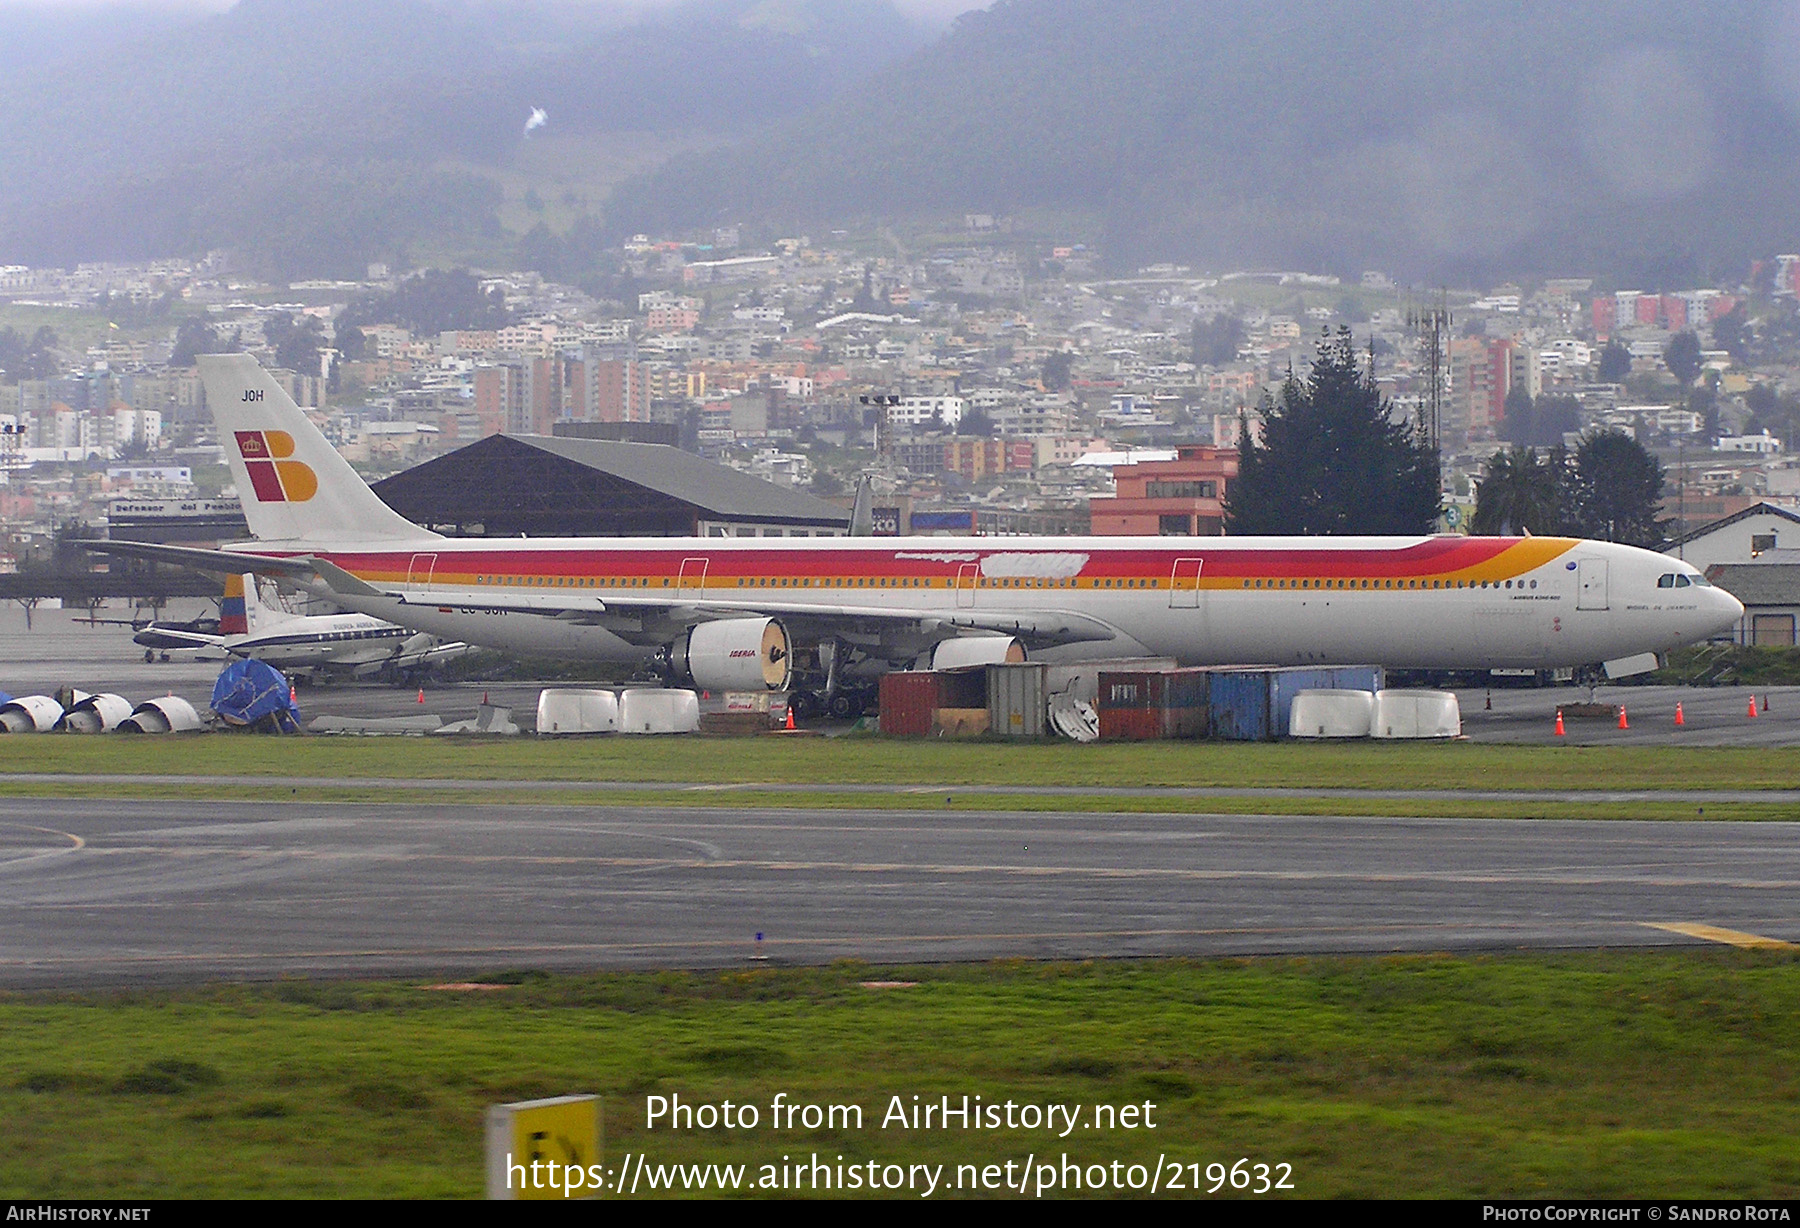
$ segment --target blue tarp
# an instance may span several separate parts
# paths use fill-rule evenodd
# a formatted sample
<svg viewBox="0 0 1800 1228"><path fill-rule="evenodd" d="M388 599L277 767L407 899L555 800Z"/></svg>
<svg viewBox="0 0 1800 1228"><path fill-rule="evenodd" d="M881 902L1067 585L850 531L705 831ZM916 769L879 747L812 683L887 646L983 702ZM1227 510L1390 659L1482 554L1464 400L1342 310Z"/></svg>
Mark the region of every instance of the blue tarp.
<svg viewBox="0 0 1800 1228"><path fill-rule="evenodd" d="M12 702L12 696L0 690L0 706Z"/></svg>
<svg viewBox="0 0 1800 1228"><path fill-rule="evenodd" d="M277 731L290 732L299 730L300 712L290 696L290 685L283 675L262 661L248 659L229 664L216 680L211 700L211 709L228 724L247 726L266 721Z"/></svg>

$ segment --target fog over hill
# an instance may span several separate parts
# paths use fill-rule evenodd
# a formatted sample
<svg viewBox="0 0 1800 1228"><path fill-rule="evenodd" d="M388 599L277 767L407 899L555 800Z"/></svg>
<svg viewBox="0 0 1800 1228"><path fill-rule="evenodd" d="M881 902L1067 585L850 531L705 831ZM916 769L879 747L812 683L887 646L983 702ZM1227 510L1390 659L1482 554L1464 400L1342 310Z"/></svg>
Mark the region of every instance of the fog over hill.
<svg viewBox="0 0 1800 1228"><path fill-rule="evenodd" d="M482 171L510 172L531 107L545 108L560 136L665 133L738 139L827 99L842 85L923 44L929 33L882 0L700 0L635 9L535 0L243 0L225 13L179 10L136 15L140 37L95 37L63 55L42 55L0 86L0 262L57 263L238 246L277 273L344 273L413 245L452 248L498 241L499 186Z"/></svg>
<svg viewBox="0 0 1800 1228"><path fill-rule="evenodd" d="M540 0L244 0L225 12L179 7L0 19L0 263L55 264L235 248L263 271L294 276L353 274L369 259L514 252L522 185L609 159L618 164L540 218L554 230L591 213L611 235L744 221L767 230L848 220L1048 211L1080 220L1118 266L1173 259L1209 267L1281 266L1351 274L1371 266L1430 281L1577 271L1663 284L1741 268L1747 259L1800 244L1800 0L1745 0L1725 7L1664 0L1371 0L1351 6L1319 0L1008 0L933 29L886 0L696 0L635 8ZM531 107L547 110L554 158L522 134Z"/></svg>
<svg viewBox="0 0 1800 1228"><path fill-rule="evenodd" d="M1381 266L1411 276L1452 279L1491 272L1596 270L1654 279L1725 267L1800 242L1800 4L1762 0L1717 7L1665 0L1376 0L1349 6L1325 1L1011 0L961 18L949 36L891 68L853 96L725 157L683 160L631 189L614 211L619 227L704 221L733 214L790 220L954 210L1074 209L1091 213L1116 264L1175 259L1215 266L1265 265L1348 271Z"/></svg>

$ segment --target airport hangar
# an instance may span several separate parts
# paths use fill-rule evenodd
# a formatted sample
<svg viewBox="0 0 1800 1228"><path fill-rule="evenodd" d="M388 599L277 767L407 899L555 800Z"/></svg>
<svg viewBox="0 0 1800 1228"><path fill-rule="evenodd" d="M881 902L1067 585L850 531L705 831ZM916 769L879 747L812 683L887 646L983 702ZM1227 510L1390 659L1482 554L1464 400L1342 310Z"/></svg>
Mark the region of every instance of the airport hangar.
<svg viewBox="0 0 1800 1228"><path fill-rule="evenodd" d="M667 444L603 438L496 434L373 484L374 492L404 518L450 537L632 536L781 537L843 536L848 532L849 511L808 494L772 484Z"/></svg>

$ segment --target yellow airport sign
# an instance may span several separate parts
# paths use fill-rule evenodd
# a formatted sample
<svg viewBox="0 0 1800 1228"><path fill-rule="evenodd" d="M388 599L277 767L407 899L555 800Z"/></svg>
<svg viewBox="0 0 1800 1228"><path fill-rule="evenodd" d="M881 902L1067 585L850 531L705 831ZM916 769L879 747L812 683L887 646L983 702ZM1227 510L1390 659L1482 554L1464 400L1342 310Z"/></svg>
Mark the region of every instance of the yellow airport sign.
<svg viewBox="0 0 1800 1228"><path fill-rule="evenodd" d="M601 1162L602 1135L598 1098L593 1095L575 1095L492 1106L487 1114L487 1196L491 1199L559 1199L592 1197L600 1193L607 1181Z"/></svg>

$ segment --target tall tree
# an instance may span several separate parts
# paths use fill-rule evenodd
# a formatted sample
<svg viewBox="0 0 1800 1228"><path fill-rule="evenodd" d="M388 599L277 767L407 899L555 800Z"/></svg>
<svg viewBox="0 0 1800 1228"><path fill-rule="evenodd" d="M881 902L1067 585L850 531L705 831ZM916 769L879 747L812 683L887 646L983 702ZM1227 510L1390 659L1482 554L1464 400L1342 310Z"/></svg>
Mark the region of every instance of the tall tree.
<svg viewBox="0 0 1800 1228"><path fill-rule="evenodd" d="M966 436L992 436L994 432L994 422L988 413L980 408L968 408L960 416L955 430L956 434Z"/></svg>
<svg viewBox="0 0 1800 1228"><path fill-rule="evenodd" d="M1235 360L1240 346L1246 341L1247 334L1243 321L1236 316L1221 312L1206 318L1196 319L1192 333L1192 360L1196 366L1222 366Z"/></svg>
<svg viewBox="0 0 1800 1228"><path fill-rule="evenodd" d="M1691 330L1684 330L1675 334L1666 345L1663 352L1664 362L1669 370L1684 386L1691 385L1701 372L1702 352L1698 336Z"/></svg>
<svg viewBox="0 0 1800 1228"><path fill-rule="evenodd" d="M183 319L177 327L176 338L169 361L170 367L193 367L196 354L216 352L217 335L213 327L200 317L190 316Z"/></svg>
<svg viewBox="0 0 1800 1228"><path fill-rule="evenodd" d="M1747 362L1749 357L1749 348L1753 335L1748 322L1747 313L1744 303L1739 302L1730 311L1712 323L1712 336L1715 347L1725 349L1737 362Z"/></svg>
<svg viewBox="0 0 1800 1228"><path fill-rule="evenodd" d="M1539 456L1532 448L1518 446L1497 452L1489 459L1477 488L1477 506L1469 528L1477 535L1514 535L1527 531L1538 535L1560 532L1563 521L1562 492L1557 469L1553 469L1551 460ZM1560 455L1555 461L1559 469L1563 462Z"/></svg>
<svg viewBox="0 0 1800 1228"><path fill-rule="evenodd" d="M1599 356L1597 375L1601 383L1621 383L1631 371L1631 353L1617 338L1608 342Z"/></svg>
<svg viewBox="0 0 1800 1228"><path fill-rule="evenodd" d="M325 342L323 324L315 317L297 317L278 312L270 314L264 325L265 340L275 349L276 366L308 375L316 374L319 370L319 351Z"/></svg>
<svg viewBox="0 0 1800 1228"><path fill-rule="evenodd" d="M1071 352L1059 350L1053 352L1046 356L1042 365L1041 378L1044 389L1052 392L1061 391L1069 385L1074 356Z"/></svg>
<svg viewBox="0 0 1800 1228"><path fill-rule="evenodd" d="M1575 491L1574 528L1580 535L1649 548L1659 546L1665 536L1658 515L1664 482L1662 467L1637 441L1616 430L1591 435L1579 446L1574 459Z"/></svg>
<svg viewBox="0 0 1800 1228"><path fill-rule="evenodd" d="M1534 403L1533 418L1533 437L1529 442L1536 445L1561 449L1564 436L1581 430L1580 403L1574 396L1542 396Z"/></svg>
<svg viewBox="0 0 1800 1228"><path fill-rule="evenodd" d="M1226 488L1225 525L1232 534L1411 534L1431 532L1440 509L1438 456L1420 430L1393 420L1370 371L1360 365L1348 327L1320 340L1317 358L1304 382L1290 374L1277 398L1263 397L1264 428L1261 443L1248 436L1241 450L1238 477Z"/></svg>
<svg viewBox="0 0 1800 1228"><path fill-rule="evenodd" d="M1535 443L1534 402L1524 384L1516 384L1508 391L1504 404L1501 437L1514 445L1525 446Z"/></svg>

